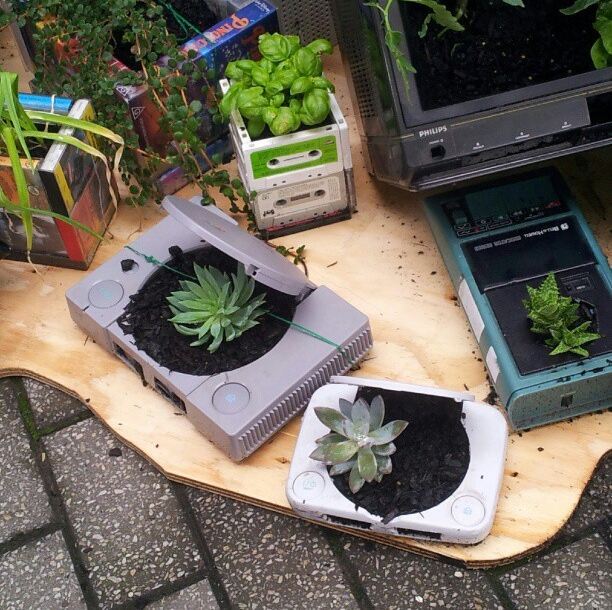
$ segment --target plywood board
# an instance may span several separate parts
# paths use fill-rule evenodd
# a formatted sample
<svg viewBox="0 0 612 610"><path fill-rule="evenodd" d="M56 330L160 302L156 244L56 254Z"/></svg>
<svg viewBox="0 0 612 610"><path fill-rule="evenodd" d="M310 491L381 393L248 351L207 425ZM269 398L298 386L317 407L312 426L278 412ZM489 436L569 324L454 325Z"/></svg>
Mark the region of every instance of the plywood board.
<svg viewBox="0 0 612 610"><path fill-rule="evenodd" d="M376 345L358 375L472 391L481 400L490 392L479 351L455 296L416 195L374 183L365 170L342 72L336 56L332 71L342 107L350 120L360 212L351 220L278 240L289 247L305 244L310 277L315 283L329 286L370 316ZM82 399L107 426L169 478L291 515L284 488L300 420L295 420L241 465L232 463L194 429L184 416L149 388L143 387L135 374L84 336L70 319L64 297L65 289L79 281L83 272L40 267L36 273L26 263L0 262L0 376L27 375L42 379ZM496 565L530 554L550 540L570 517L599 460L612 448L612 413L605 412L511 436L501 498L492 534L480 545L468 547L424 542L360 533L365 537L424 554L452 558L472 567ZM612 240L605 214L610 214L608 157L596 154L586 169L566 161L564 170L591 201L584 209L604 248L610 253ZM112 226L112 237L102 245L93 265L98 266L130 240L162 219L161 212L153 205L137 210L122 206ZM188 187L183 193L186 197L196 192Z"/></svg>

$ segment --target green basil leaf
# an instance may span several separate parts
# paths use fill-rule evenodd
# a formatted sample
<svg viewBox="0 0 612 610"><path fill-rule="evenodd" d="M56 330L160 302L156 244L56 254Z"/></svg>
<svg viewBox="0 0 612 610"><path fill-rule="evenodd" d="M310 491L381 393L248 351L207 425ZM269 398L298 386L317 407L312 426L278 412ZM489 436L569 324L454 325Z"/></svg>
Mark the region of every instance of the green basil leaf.
<svg viewBox="0 0 612 610"><path fill-rule="evenodd" d="M601 39L598 39L593 46L591 50L591 56L594 66L598 69L602 69L612 65L612 55L608 54L605 48Z"/></svg>
<svg viewBox="0 0 612 610"><path fill-rule="evenodd" d="M265 90L267 95L272 96L282 92L285 88L282 83L275 78L274 78L267 83Z"/></svg>
<svg viewBox="0 0 612 610"><path fill-rule="evenodd" d="M272 34L264 34L259 37L259 51L263 57L275 63L278 63L289 58L292 53L292 46L285 36L277 33Z"/></svg>
<svg viewBox="0 0 612 610"><path fill-rule="evenodd" d="M314 123L312 124L318 124L324 122L328 116L331 109L329 94L327 91L320 89L314 89L306 94L303 101L303 110Z"/></svg>
<svg viewBox="0 0 612 610"><path fill-rule="evenodd" d="M322 73L322 63L319 57L307 48L302 48L297 51L293 57L295 67L300 75L305 76L320 76Z"/></svg>
<svg viewBox="0 0 612 610"><path fill-rule="evenodd" d="M253 82L264 87L266 86L270 79L269 73L264 69L259 66L255 66L252 70L251 75Z"/></svg>
<svg viewBox="0 0 612 610"><path fill-rule="evenodd" d="M276 136L288 134L296 129L295 124L297 123L299 127L299 118L294 115L290 108L286 107L279 107L277 115L271 123L270 128L271 132Z"/></svg>
<svg viewBox="0 0 612 610"><path fill-rule="evenodd" d="M248 105L251 101L263 95L263 87L250 87L239 92L237 100L237 104L238 108Z"/></svg>
<svg viewBox="0 0 612 610"><path fill-rule="evenodd" d="M305 77L300 77L294 81L290 88L290 92L293 96L307 93L313 89L314 87L313 79L310 77L303 76Z"/></svg>
<svg viewBox="0 0 612 610"><path fill-rule="evenodd" d="M262 110L261 117L264 122L268 125L275 119L278 114L278 109L274 107L267 107Z"/></svg>
<svg viewBox="0 0 612 610"><path fill-rule="evenodd" d="M270 98L270 105L278 108L278 107L282 106L285 100L285 95L282 93L278 93Z"/></svg>
<svg viewBox="0 0 612 610"><path fill-rule="evenodd" d="M298 72L292 67L282 69L278 68L273 75L273 80L278 82L282 85L284 89L289 88L292 84L299 76Z"/></svg>
<svg viewBox="0 0 612 610"><path fill-rule="evenodd" d="M251 138L255 139L259 137L263 132L266 126L266 124L261 117L257 117L259 118L254 118L249 120L247 126L247 130Z"/></svg>
<svg viewBox="0 0 612 610"><path fill-rule="evenodd" d="M327 54L331 54L333 51L333 47L330 41L325 39L317 39L308 44L306 48L318 55L323 53Z"/></svg>
<svg viewBox="0 0 612 610"><path fill-rule="evenodd" d="M600 0L576 0L573 5L569 7L564 9L560 9L560 12L566 15L572 15L577 13L591 6L600 2Z"/></svg>
<svg viewBox="0 0 612 610"><path fill-rule="evenodd" d="M333 92L335 92L335 86L325 77L320 76L318 77L313 77L312 80L314 88L323 89Z"/></svg>
<svg viewBox="0 0 612 610"><path fill-rule="evenodd" d="M600 18L596 20L594 25L595 29L600 35L603 46L608 54L612 54L612 20Z"/></svg>
<svg viewBox="0 0 612 610"><path fill-rule="evenodd" d="M301 44L300 37L296 35L287 35L286 38L289 43L290 47L290 56L292 56L301 46Z"/></svg>
<svg viewBox="0 0 612 610"><path fill-rule="evenodd" d="M227 66L224 74L227 79L234 80L240 80L244 76L244 72L236 64L236 62L230 62Z"/></svg>
<svg viewBox="0 0 612 610"><path fill-rule="evenodd" d="M252 100L248 104L238 107L240 112L245 118L250 119L256 118L260 116L263 109L267 107L269 104L268 100L265 97L261 96Z"/></svg>
<svg viewBox="0 0 612 610"><path fill-rule="evenodd" d="M236 67L245 72L250 74L252 72L253 68L257 67L257 63L252 60L242 59L244 60L239 60L235 62Z"/></svg>
<svg viewBox="0 0 612 610"><path fill-rule="evenodd" d="M298 115L301 113L302 109L302 102L299 100L294 98L290 100L289 105L290 109L294 112L294 114Z"/></svg>
<svg viewBox="0 0 612 610"><path fill-rule="evenodd" d="M265 70L267 71L265 72L271 73L275 68L275 64L271 61L269 59L263 58L257 63L259 63L259 67Z"/></svg>
<svg viewBox="0 0 612 610"><path fill-rule="evenodd" d="M219 105L220 113L226 118L228 118L233 110L237 107L237 103L238 97L241 92L243 88L242 83L237 83L232 85L228 91L223 97Z"/></svg>

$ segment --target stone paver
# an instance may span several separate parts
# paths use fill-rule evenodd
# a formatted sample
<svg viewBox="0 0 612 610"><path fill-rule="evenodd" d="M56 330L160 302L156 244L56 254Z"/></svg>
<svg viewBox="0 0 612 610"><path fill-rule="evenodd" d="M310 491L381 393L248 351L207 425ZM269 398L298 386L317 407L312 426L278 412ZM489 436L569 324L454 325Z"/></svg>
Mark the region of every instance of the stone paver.
<svg viewBox="0 0 612 610"><path fill-rule="evenodd" d="M520 608L536 608L540 610L607 610L612 607L612 557L608 548L599 536L596 534L554 552L542 558L530 562L504 575L501 580L514 603Z"/></svg>
<svg viewBox="0 0 612 610"><path fill-rule="evenodd" d="M357 606L330 549L318 528L312 525L201 491L190 490L190 496L224 584L231 600L238 608L259 609L279 608L283 610L300 609L349 610Z"/></svg>
<svg viewBox="0 0 612 610"><path fill-rule="evenodd" d="M72 564L60 532L57 532L44 538L27 544L0 557L0 609L5 610L75 610L85 607L80 587L74 573Z"/></svg>
<svg viewBox="0 0 612 610"><path fill-rule="evenodd" d="M481 573L447 565L437 561L425 558L389 547L364 541L343 534L342 539L345 552L357 569L369 598L378 610L399 610L425 608L448 608L466 610L503 610L503 608Z"/></svg>
<svg viewBox="0 0 612 610"><path fill-rule="evenodd" d="M46 384L30 378L24 378L23 380L38 429L42 429L56 425L58 422L67 418L81 413L88 410L82 403L82 402L59 390Z"/></svg>
<svg viewBox="0 0 612 610"><path fill-rule="evenodd" d="M45 445L72 523L93 585L104 608L137 597L158 586L175 580L202 568L201 559L183 518L180 508L167 480L139 456L124 446L105 429L97 420L89 419L45 438Z"/></svg>
<svg viewBox="0 0 612 610"><path fill-rule="evenodd" d="M0 380L0 543L16 535L46 524L52 520L51 511L44 488L33 458L26 432L17 407L17 400L9 380Z"/></svg>
<svg viewBox="0 0 612 610"><path fill-rule="evenodd" d="M612 515L612 455L609 455L600 465L586 489L574 514L564 529L564 533L568 533L577 531L587 526L592 525L602 520L607 516Z"/></svg>
<svg viewBox="0 0 612 610"><path fill-rule="evenodd" d="M147 610L218 610L219 607L213 592L208 581L205 579L180 591L150 604L146 606Z"/></svg>

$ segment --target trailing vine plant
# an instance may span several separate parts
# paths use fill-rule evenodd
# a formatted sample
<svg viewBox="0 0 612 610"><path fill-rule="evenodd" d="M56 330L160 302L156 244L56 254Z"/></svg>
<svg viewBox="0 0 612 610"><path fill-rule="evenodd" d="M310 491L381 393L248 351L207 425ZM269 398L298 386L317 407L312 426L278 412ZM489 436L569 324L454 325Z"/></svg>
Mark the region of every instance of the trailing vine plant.
<svg viewBox="0 0 612 610"><path fill-rule="evenodd" d="M13 0L8 3L19 25L30 24L37 53L34 86L37 91L55 93L73 98L89 98L97 110L97 122L124 137L126 148L120 167L121 178L129 188L128 202L141 205L151 198L160 199L152 177L163 161L180 166L188 178L200 188L204 205L215 203L211 194L216 190L229 200L232 212L247 212L250 198L241 181L219 167L222 159L207 154L207 143L200 132L202 112L206 110L211 113L213 122L221 122L215 90L211 84L216 75L200 62L194 64L195 51L183 52L175 36L168 31L165 15L165 2L150 0L98 0L86 2L79 0L38 0L32 3ZM115 95L115 87L147 85L154 101L161 113L160 126L170 135L172 142L164 156L150 149L142 149L132 123L127 105ZM138 71L109 69L117 44L129 47ZM163 57L168 58L162 63L158 61Z"/></svg>

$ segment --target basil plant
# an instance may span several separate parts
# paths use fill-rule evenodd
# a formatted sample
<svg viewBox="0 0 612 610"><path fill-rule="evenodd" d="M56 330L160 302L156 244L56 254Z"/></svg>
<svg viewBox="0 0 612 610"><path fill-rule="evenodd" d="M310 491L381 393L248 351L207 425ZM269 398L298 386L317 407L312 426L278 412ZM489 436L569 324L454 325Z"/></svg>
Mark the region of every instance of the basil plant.
<svg viewBox="0 0 612 610"><path fill-rule="evenodd" d="M260 137L267 127L275 137L297 131L302 125L315 126L326 122L331 110L329 92L334 90L332 83L323 76L322 54L331 54L333 48L331 43L324 39L316 40L303 47L298 36L286 36L275 33L259 36L259 49L262 59L258 61L245 59L229 63L224 74L231 81L231 86L220 103L221 114L227 119L234 110L238 110L246 122L249 135L254 139Z"/></svg>

